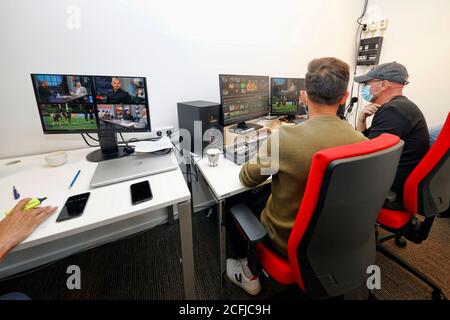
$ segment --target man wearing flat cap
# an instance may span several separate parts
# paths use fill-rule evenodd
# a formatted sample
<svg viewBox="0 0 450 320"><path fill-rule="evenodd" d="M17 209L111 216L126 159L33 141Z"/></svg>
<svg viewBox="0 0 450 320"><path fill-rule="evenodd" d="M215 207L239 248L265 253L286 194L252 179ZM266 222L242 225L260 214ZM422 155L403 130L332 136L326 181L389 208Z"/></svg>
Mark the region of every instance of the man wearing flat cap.
<svg viewBox="0 0 450 320"><path fill-rule="evenodd" d="M385 207L393 209L401 209L403 206L403 187L407 177L428 151L429 147L429 133L427 127L426 121L421 111L416 104L403 95L403 89L408 83L409 76L407 70L402 64L394 62L379 65L374 68L365 75L355 77L355 81L364 84L362 91L362 96L369 104L364 107L358 116L357 130L361 131L366 136L371 139L376 137L383 133L390 133L398 136L405 142L404 147L395 179L391 188L392 193L389 201L385 202ZM366 119L374 114L371 126L367 129Z"/></svg>

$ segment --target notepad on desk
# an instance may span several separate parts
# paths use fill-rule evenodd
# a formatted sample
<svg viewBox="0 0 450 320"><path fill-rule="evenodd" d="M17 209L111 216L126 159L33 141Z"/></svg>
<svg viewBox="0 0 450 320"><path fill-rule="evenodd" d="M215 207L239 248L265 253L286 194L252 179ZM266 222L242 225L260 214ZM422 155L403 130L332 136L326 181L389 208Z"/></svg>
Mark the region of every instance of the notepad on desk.
<svg viewBox="0 0 450 320"><path fill-rule="evenodd" d="M171 141L168 136L164 136L159 139L160 140L154 141L141 141L137 142L129 143L129 145L134 147L135 148L135 152L144 153L149 153L158 151L166 149L172 149L173 145Z"/></svg>

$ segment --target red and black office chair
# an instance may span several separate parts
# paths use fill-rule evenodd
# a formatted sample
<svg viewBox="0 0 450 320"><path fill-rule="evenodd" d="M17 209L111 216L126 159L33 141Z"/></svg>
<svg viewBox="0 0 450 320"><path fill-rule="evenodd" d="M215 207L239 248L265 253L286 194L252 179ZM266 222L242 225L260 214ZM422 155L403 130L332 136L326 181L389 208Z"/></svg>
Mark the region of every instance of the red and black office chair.
<svg viewBox="0 0 450 320"><path fill-rule="evenodd" d="M229 209L234 221L244 234L250 245L255 247L256 257L269 275L279 283L288 285L297 283L302 292L315 299L339 297L361 286L368 279L367 268L375 262L376 251L375 226L377 217L394 178L403 146L403 142L396 135L384 134L377 138L355 144L327 149L316 153L313 157L306 188L288 243L288 257L283 256L272 250L261 241L266 234L263 226L245 205L240 204Z"/></svg>
<svg viewBox="0 0 450 320"><path fill-rule="evenodd" d="M406 242L403 237L417 244L427 239L433 223L435 216L449 209L450 197L450 112L446 121L436 141L425 156L408 177L404 186L404 203L405 209L401 210L396 210L382 209L377 220L378 224L384 229L393 234L378 240L377 250L384 255L390 258L398 264L420 279L433 289L432 294L433 299L445 298L440 287L425 275L381 244L390 239L395 238L397 246L406 247ZM416 217L417 214L425 218L420 222Z"/></svg>

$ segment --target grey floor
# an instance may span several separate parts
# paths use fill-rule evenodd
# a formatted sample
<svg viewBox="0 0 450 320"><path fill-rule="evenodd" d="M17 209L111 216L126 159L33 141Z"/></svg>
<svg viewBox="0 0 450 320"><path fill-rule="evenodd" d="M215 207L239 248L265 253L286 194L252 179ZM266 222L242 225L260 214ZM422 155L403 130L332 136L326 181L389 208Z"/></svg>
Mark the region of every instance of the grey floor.
<svg viewBox="0 0 450 320"><path fill-rule="evenodd" d="M173 225L163 225L138 235L101 246L69 257L25 275L4 281L0 281L0 294L13 291L24 292L34 299L183 299L182 271L179 259L180 255L179 230L177 223ZM254 299L226 280L222 289L220 285L218 245L216 227L216 219L214 215L208 216L206 211L194 215L193 224L196 285L198 299ZM419 245L411 243L404 249L396 248L391 242L387 245L424 272L441 286L446 294L450 296L450 219L437 218L434 224L429 239ZM376 299L430 299L430 290L418 280L378 253L377 262L382 271L382 289L375 292ZM263 291L256 298L261 299L272 297L283 299L288 298L299 298L295 292L286 292L286 288L269 279L262 278ZM78 265L81 270L81 290L68 290L66 286L66 270L69 265ZM362 288L346 296L346 299L365 299L368 291Z"/></svg>

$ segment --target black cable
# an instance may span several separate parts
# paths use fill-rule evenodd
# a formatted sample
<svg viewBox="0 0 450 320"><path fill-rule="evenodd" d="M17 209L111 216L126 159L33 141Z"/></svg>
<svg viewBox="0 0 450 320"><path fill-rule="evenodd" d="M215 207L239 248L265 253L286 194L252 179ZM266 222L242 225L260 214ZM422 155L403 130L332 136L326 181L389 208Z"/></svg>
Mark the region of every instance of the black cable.
<svg viewBox="0 0 450 320"><path fill-rule="evenodd" d="M367 28L367 24L362 24L361 22L366 13L368 5L368 0L365 0L363 11L361 15L356 21L358 24L356 35L355 58L356 57L355 65L353 75L353 79L350 93L351 97L350 98L354 97L353 96L354 88L354 83L355 83L354 79L356 76L357 69L358 63L358 59L359 47L362 37L362 32ZM359 107L359 103L357 101L356 103L356 111L357 111ZM348 113L344 115L346 120L348 117ZM359 84L358 87L358 93L357 97L359 97Z"/></svg>
<svg viewBox="0 0 450 320"><path fill-rule="evenodd" d="M197 164L202 158L201 156L200 159L196 162L193 156L192 155L191 153L190 155L190 164L193 169L193 172L195 172L195 178L198 183L198 175Z"/></svg>
<svg viewBox="0 0 450 320"><path fill-rule="evenodd" d="M189 153L188 158L188 163L185 165L190 165L192 169L193 168L192 172L194 172L194 174L190 173L190 175L194 176L197 182L198 180L198 173L196 165L198 161L196 163L191 153ZM172 139L172 135L180 130L176 130L170 134L168 134L168 136L172 144L179 154L185 159L187 158L184 155L184 151L181 147L181 149L178 148ZM202 159L201 157L199 161ZM186 173L185 173L186 175L188 174Z"/></svg>
<svg viewBox="0 0 450 320"><path fill-rule="evenodd" d="M354 118L354 126L356 130L357 125L357 121L359 109L359 105L357 102L356 106ZM357 91L357 95L359 98L360 90L360 85L362 84L358 83Z"/></svg>
<svg viewBox="0 0 450 320"><path fill-rule="evenodd" d="M173 133L177 132L180 130L176 130L176 131L170 134L168 134L169 139L174 147L178 152L180 155L184 157L184 153L182 148L180 149L178 149L176 145L172 139L172 137L171 137Z"/></svg>
<svg viewBox="0 0 450 320"><path fill-rule="evenodd" d="M189 173L189 175L193 176L195 179L196 177L193 173ZM188 173L184 171L182 171L183 174L188 175Z"/></svg>
<svg viewBox="0 0 450 320"><path fill-rule="evenodd" d="M97 142L99 142L99 140L93 137L88 133L85 134L91 139Z"/></svg>
<svg viewBox="0 0 450 320"><path fill-rule="evenodd" d="M362 14L361 15L357 20L357 22L360 26L364 26L363 25L361 22L363 17L365 16L367 9L368 4L368 0L365 0L365 3Z"/></svg>
<svg viewBox="0 0 450 320"><path fill-rule="evenodd" d="M151 154L160 155L164 155L170 153L172 149L171 148L168 148L160 150L152 152L151 153Z"/></svg>
<svg viewBox="0 0 450 320"><path fill-rule="evenodd" d="M81 133L81 135L87 145L91 147L100 147L100 145L93 145L88 142L86 138L85 138L83 133Z"/></svg>
<svg viewBox="0 0 450 320"><path fill-rule="evenodd" d="M128 141L125 141L125 140L121 132L118 132L122 140L122 144L123 142L128 149Z"/></svg>
<svg viewBox="0 0 450 320"><path fill-rule="evenodd" d="M190 164L192 169L193 167L194 176L196 180L197 182L198 180L198 175L197 164L201 159L202 161L202 157L197 161L196 161L191 153L189 153L189 166ZM174 147L180 154L180 155L184 157L184 151L182 148L180 149L177 148L175 144L171 138L171 135L179 131L179 129L168 135ZM260 119L262 119L261 117ZM191 174L192 176L192 173Z"/></svg>
<svg viewBox="0 0 450 320"><path fill-rule="evenodd" d="M123 144L127 145L129 143L145 141L158 141L163 137L154 137L156 138L152 138L142 139L132 138L126 141L122 139L123 140L122 142L118 142L118 144Z"/></svg>

